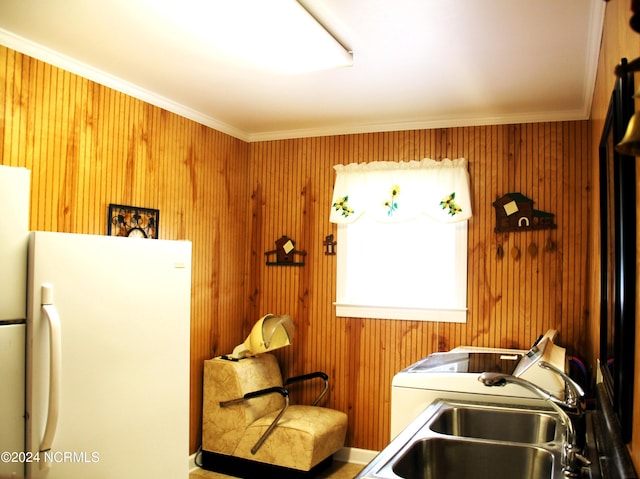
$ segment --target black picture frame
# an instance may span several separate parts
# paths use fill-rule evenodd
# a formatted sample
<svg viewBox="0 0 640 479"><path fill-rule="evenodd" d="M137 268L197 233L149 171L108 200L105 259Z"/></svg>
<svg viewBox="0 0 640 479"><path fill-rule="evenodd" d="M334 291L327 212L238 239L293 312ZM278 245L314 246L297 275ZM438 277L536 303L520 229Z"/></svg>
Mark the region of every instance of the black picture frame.
<svg viewBox="0 0 640 479"><path fill-rule="evenodd" d="M158 239L159 229L159 210L155 209L145 208L115 204L109 204L107 220L107 235L111 236L134 237L150 239Z"/></svg>
<svg viewBox="0 0 640 479"><path fill-rule="evenodd" d="M632 425L635 342L636 210L635 158L620 154L615 148L624 135L628 123L634 111L634 83L633 72L618 77L612 94L605 123L599 145L601 245L601 264L600 357L603 382L619 422L623 441L628 443L631 439ZM622 68L627 63L624 57L621 62Z"/></svg>

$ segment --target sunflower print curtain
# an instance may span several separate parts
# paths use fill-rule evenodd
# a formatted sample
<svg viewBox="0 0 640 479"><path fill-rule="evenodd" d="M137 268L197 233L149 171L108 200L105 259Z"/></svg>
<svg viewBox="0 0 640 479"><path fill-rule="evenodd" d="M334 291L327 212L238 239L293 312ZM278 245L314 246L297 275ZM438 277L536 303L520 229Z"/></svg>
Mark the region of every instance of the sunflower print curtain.
<svg viewBox="0 0 640 479"><path fill-rule="evenodd" d="M435 220L445 223L450 223L468 220L472 215L470 195L470 182L466 158L446 159L439 161L424 159L420 161L355 163L334 166L336 177L330 212L330 221L336 223L352 223L365 214L380 222L398 222L411 220L421 215L426 215Z"/></svg>

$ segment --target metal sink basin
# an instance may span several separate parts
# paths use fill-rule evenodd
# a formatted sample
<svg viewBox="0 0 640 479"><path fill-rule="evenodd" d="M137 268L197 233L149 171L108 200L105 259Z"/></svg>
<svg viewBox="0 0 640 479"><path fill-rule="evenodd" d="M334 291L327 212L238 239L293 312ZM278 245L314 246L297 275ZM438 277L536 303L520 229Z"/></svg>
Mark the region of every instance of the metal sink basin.
<svg viewBox="0 0 640 479"><path fill-rule="evenodd" d="M430 429L440 434L523 443L536 444L550 442L556 440L557 424L556 416L541 410L533 410L512 408L508 409L488 406L476 406L452 405L439 410L429 425Z"/></svg>
<svg viewBox="0 0 640 479"><path fill-rule="evenodd" d="M525 406L442 400L429 406L365 467L355 479L460 479L464 478L485 479L564 479L561 463L563 447L562 440L566 428L553 410Z"/></svg>
<svg viewBox="0 0 640 479"><path fill-rule="evenodd" d="M393 473L404 479L518 479L549 478L553 477L554 455L548 451L537 447L434 438L418 440L391 466Z"/></svg>

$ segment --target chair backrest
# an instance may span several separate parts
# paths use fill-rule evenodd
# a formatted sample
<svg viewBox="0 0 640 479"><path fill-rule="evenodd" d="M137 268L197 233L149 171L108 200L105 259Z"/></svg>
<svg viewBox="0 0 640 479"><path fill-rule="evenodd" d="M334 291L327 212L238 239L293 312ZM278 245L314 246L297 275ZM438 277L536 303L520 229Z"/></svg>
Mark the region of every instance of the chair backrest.
<svg viewBox="0 0 640 479"><path fill-rule="evenodd" d="M235 361L216 358L204 362L203 415L203 449L231 455L247 426L258 418L276 410L280 410L284 405L284 399L278 393L248 400L236 405L220 407L220 402L243 397L247 393L271 387L284 385L276 357L268 352L264 354Z"/></svg>

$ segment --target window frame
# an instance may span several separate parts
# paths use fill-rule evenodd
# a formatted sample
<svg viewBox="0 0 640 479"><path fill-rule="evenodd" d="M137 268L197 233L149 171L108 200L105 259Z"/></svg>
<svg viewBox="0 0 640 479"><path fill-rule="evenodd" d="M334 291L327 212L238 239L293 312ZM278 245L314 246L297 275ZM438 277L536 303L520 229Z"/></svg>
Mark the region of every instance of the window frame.
<svg viewBox="0 0 640 479"><path fill-rule="evenodd" d="M456 274L462 286L459 300L462 304L457 308L433 308L388 306L369 304L355 304L347 301L341 293L345 290L347 278L346 269L348 251L347 240L349 224L338 224L337 241L336 294L335 308L337 317L346 317L401 320L458 323L466 323L468 309L467 305L468 279L468 220L449 224L457 229L455 243L456 255L464 254L464 260L457 261Z"/></svg>

